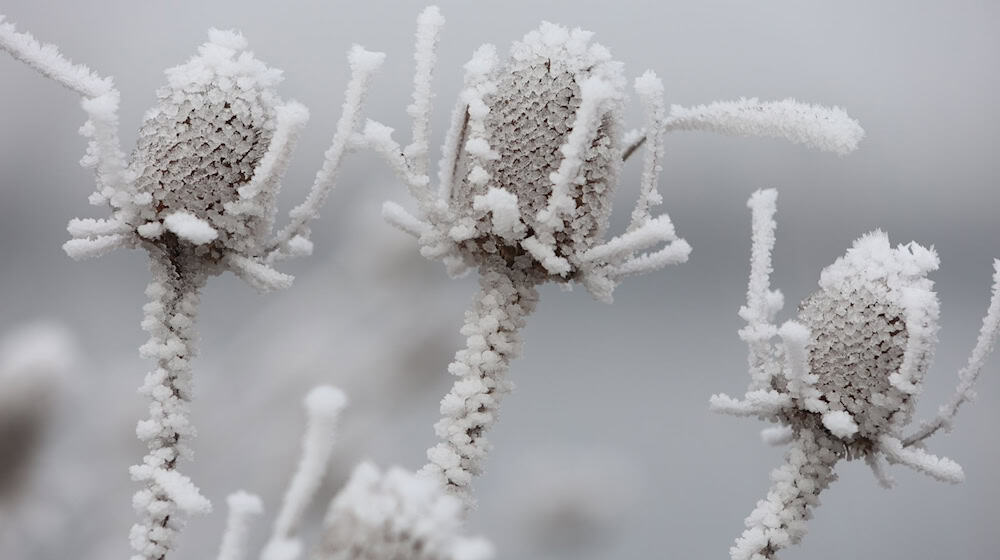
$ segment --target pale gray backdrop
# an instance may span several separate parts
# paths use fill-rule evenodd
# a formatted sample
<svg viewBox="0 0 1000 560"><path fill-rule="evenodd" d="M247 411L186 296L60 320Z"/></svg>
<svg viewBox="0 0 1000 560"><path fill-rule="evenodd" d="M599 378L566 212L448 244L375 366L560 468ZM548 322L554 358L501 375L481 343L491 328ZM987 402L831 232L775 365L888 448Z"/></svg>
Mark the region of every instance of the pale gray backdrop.
<svg viewBox="0 0 1000 560"><path fill-rule="evenodd" d="M723 559L743 520L763 493L782 453L759 442L757 421L711 415L706 399L717 391L741 394L748 379L736 312L744 297L749 247L747 197L760 186L780 189L774 283L785 292L788 310L815 288L819 273L862 233L881 226L893 241L935 245L943 265L934 277L943 308L939 351L917 411L925 418L946 398L973 343L986 305L993 257L1000 257L998 81L1000 4L989 1L932 2L696 1L512 1L439 3L447 20L435 82L434 145L439 145L467 58L484 41L504 49L543 19L592 30L635 77L649 67L664 79L669 102L688 105L743 96L796 99L845 107L868 131L859 151L843 159L774 140L723 138L695 132L670 136L661 187L665 210L695 249L688 263L624 283L611 307L593 302L582 289L568 294L547 286L525 333L525 354L511 370L519 389L506 401L471 527L499 544L499 558ZM272 513L297 445L300 395L313 382L343 383L337 345L347 340L377 341L367 352L392 354L410 335L388 327L434 293L447 313L427 313L411 324L417 332L442 332L445 344L426 345L392 368L411 367L431 388L381 406L376 389L347 414L394 418L354 444L381 463L418 467L429 444L438 400L450 382L444 368L457 343L462 307L474 291L474 280L450 281L438 264L411 259L393 272L392 306L368 292L387 273L378 260L397 258L371 239L409 244L379 223L378 200L405 197L404 190L372 156L352 157L315 233L316 255L286 266L299 280L288 292L260 297L230 275L211 281L204 298L196 463L186 468L216 504L216 514L190 523L177 558L210 558L218 544L226 493L242 486L261 491ZM92 177L76 165L85 143L75 132L84 118L75 95L0 55L0 332L39 316L62 319L79 332L87 359L65 413L111 429L52 438L43 460L77 466L78 482L108 496L82 505L60 532L21 547L27 558L68 558L55 543L69 541L80 558L125 558L130 517L126 466L142 452L130 433L144 403L134 392L147 366L136 354L146 265L139 251L76 264L60 251L69 217L103 215L86 204ZM287 73L281 92L310 106L312 117L285 183L283 210L303 196L332 133L347 76L344 53L355 42L390 56L372 91L368 112L405 133L412 64L413 24L422 2L6 1L0 9L11 20L114 79L123 95L121 118L127 147L167 67L187 59L211 26L240 28L258 56ZM953 487L896 467L898 488L883 492L863 464L843 464L802 545L781 556L789 560L950 558L992 560L1000 549L1000 359L994 358L979 385L980 400L962 410L954 434L933 438L931 447L965 466L968 482ZM513 497L543 476L521 464L525 456L565 448L599 448L622 459L631 475L606 476L601 493L632 493L601 535L581 548L540 543L524 521L533 505ZM275 344L275 340L304 341L327 348L326 359L298 377L280 369L295 343ZM353 317L341 335L295 334L314 313ZM617 200L619 229L636 192L638 164L628 165ZM248 383L270 378L275 391L253 406L240 401ZM288 428L269 441L237 428L280 423ZM122 442L124 457L97 461L111 441ZM376 301L371 308L344 312L333 302ZM265 484L258 470L267 462L277 463ZM627 116L637 126L641 112L633 99ZM253 442L227 449L230 440Z"/></svg>

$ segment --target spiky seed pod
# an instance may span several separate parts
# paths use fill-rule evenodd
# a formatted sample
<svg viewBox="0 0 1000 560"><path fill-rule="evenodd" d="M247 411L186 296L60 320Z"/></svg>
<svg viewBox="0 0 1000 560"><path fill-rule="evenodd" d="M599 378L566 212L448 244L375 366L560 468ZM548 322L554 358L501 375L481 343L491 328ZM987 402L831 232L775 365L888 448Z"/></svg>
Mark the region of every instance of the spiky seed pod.
<svg viewBox="0 0 1000 560"><path fill-rule="evenodd" d="M138 193L148 193L150 203L141 215L147 222L139 232L159 243L170 237L178 237L193 244L199 254L218 259L226 251L251 255L270 233L275 210L274 190L241 194L239 188L249 183L270 144L275 126L276 109L281 101L274 87L281 81L281 72L267 66L247 51L244 37L232 32L212 30L209 42L200 47L197 55L184 64L167 70L168 84L157 91L159 103L147 112L131 160ZM255 197L256 205L236 205L245 194Z"/></svg>
<svg viewBox="0 0 1000 560"><path fill-rule="evenodd" d="M469 148L461 152L456 167L457 182L449 205L475 225L462 245L475 262L482 263L485 253L524 254L519 240L545 229L553 230L555 252L559 257L572 258L589 248L605 233L611 208L611 199L621 166L620 130L621 108L625 82L622 67L603 46L590 42L591 32L544 23L512 46L509 61L492 75L495 85L481 100L488 110L482 120L483 137L492 152L485 155ZM580 154L569 154L567 142L580 113L583 96L580 86L596 78L612 93L602 92L596 127ZM566 158L577 156L582 162L569 182L574 209L559 217L554 229L538 219L549 207L556 175ZM493 228L494 219L476 199L487 195L494 188L515 196L521 223L513 226L513 235L498 235ZM460 137L466 141L476 139L476 104L472 104Z"/></svg>
<svg viewBox="0 0 1000 560"><path fill-rule="evenodd" d="M488 560L494 557L493 548L485 539L461 536L463 505L459 499L448 494L431 479L397 468L383 473L372 463L361 463L355 469L350 479L331 504L325 521L322 541L314 555L317 560Z"/></svg>
<svg viewBox="0 0 1000 560"><path fill-rule="evenodd" d="M931 346L937 329L938 301L931 281L924 276L937 267L937 258L933 251L914 244L892 248L885 233L877 231L858 240L852 249L824 271L820 283L821 289L805 300L800 307L799 319L811 332L808 348L810 373L816 376L814 386L819 392L829 412L847 411L858 426L857 438L874 438L906 423L911 415L914 403L911 397L930 365ZM904 380L900 375L909 348L916 351L911 357Z"/></svg>
<svg viewBox="0 0 1000 560"><path fill-rule="evenodd" d="M730 549L732 560L773 560L780 550L800 542L820 493L836 478L835 465L842 459L864 458L881 485L889 488L893 483L884 463L899 463L945 482L957 483L965 479L962 467L950 459L929 454L920 443L939 429L950 424L959 406L971 397L972 386L1000 334L1000 260L994 261L994 284L989 309L967 366L959 374L960 382L955 395L932 422L926 423L911 436L903 435L924 377L930 367L936 342L939 302L927 274L940 265L935 251L913 243L892 248L886 235L878 230L857 240L847 253L821 272L820 289L801 304L797 321L786 321L780 328L771 322L783 304L781 293L770 288L771 256L775 239L776 190L757 191L747 203L753 211L753 245L747 303L739 312L748 324L739 334L748 345L752 381L743 401L719 393L710 399L714 410L741 416L755 416L782 424L761 434L767 442L777 445L791 444L782 467L772 472L772 488L746 520L747 528ZM771 343L775 334L781 338L780 347Z"/></svg>

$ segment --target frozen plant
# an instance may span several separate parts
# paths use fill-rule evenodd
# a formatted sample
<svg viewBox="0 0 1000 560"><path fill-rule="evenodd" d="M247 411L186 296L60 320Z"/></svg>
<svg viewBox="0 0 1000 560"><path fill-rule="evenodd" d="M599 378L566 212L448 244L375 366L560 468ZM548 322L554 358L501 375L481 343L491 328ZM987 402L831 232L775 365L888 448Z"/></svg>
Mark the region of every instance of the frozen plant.
<svg viewBox="0 0 1000 560"><path fill-rule="evenodd" d="M352 134L370 78L384 57L355 46L348 55L352 73L337 131L305 202L291 211L290 224L272 234L279 184L309 111L298 102L281 100L276 90L282 74L252 55L243 36L233 31L210 30L209 39L188 62L166 71L167 85L157 91L158 103L146 113L134 151L127 159L118 144L118 93L110 78L102 78L84 66L71 63L52 45L42 44L0 19L0 46L11 55L81 95L88 120L79 131L91 140L81 164L95 169L97 188L90 203L110 206L110 219L72 219L68 228L72 238L63 247L73 259L99 256L119 247L142 247L149 253L152 275L142 326L151 336L139 351L157 363L139 390L150 398L149 418L138 423L136 433L150 450L141 463L130 470L133 479L144 484L132 501L141 518L129 533L136 559L164 559L181 525L180 515L209 511L210 505L190 480L177 471L178 460L192 456L187 442L194 434L188 411L192 391L190 363L196 352L195 322L201 288L209 277L229 269L261 292L289 286L292 278L270 266L278 259L311 253L308 224L328 196Z"/></svg>
<svg viewBox="0 0 1000 560"><path fill-rule="evenodd" d="M960 371L957 392L936 417L909 436L904 435L924 377L931 364L937 338L939 306L928 272L938 269L939 261L935 251L913 243L892 248L885 233L876 230L858 239L850 250L821 273L818 290L800 304L798 318L777 326L773 319L784 303L780 291L770 289L771 254L775 240L776 190L761 190L751 197L753 239L747 303L739 312L748 325L739 332L749 348L750 385L743 401L719 393L710 399L713 410L739 416L753 416L779 424L762 432L763 440L774 445L790 444L784 464L771 473L772 487L745 521L747 528L729 551L733 560L774 559L778 551L800 541L820 493L837 478L833 468L842 459L863 458L884 488L893 485L885 463L902 464L942 481L957 483L964 479L962 468L954 461L927 453L923 441L941 428L949 427L960 405L973 395L972 387L1000 333L1000 260L994 261L992 297L976 344L965 368Z"/></svg>
<svg viewBox="0 0 1000 560"><path fill-rule="evenodd" d="M463 504L433 480L399 468L382 472L369 461L357 465L347 483L333 499L326 514L319 542L310 556L316 560L492 560L493 546L484 539L461 537ZM348 399L341 390L327 386L319 386L310 391L305 400L308 419L299 465L286 492L271 535L260 556L261 560L298 560L304 547L297 531L307 507L319 488L331 457L337 420ZM229 518L217 560L242 560L247 558L250 517L263 513L262 501L255 495L240 491L229 496Z"/></svg>
<svg viewBox="0 0 1000 560"><path fill-rule="evenodd" d="M450 123L438 169L438 190L430 187L428 136L435 49L444 20L436 7L429 7L418 18L413 99L407 110L412 120L412 142L404 148L397 144L389 127L369 120L361 140L383 157L408 188L419 209L417 217L391 201L382 208L387 221L417 238L423 256L442 260L453 276L478 267L480 290L460 332L467 337L467 347L458 352L448 371L460 378L440 405L443 418L435 427L443 442L428 451L429 464L422 470L471 503L470 485L489 447L484 434L496 421L500 399L512 387L506 377L510 360L521 352L519 331L538 300L537 286L550 280L567 286L579 281L600 301L610 302L614 288L623 278L686 261L691 247L677 236L667 214L652 217L651 208L663 201L656 189L665 132L676 130L712 130L731 134L779 136L843 154L853 149L864 134L859 125L841 110L812 107L791 101L764 103L744 100L689 109L675 107L667 115L661 80L647 71L633 85L646 108L646 130L621 136L625 83L624 68L605 47L591 42L591 32L545 23L512 46L509 59L502 63L493 45L481 46L466 65L465 83ZM625 234L604 240L622 161L642 143L647 144L639 195Z"/></svg>

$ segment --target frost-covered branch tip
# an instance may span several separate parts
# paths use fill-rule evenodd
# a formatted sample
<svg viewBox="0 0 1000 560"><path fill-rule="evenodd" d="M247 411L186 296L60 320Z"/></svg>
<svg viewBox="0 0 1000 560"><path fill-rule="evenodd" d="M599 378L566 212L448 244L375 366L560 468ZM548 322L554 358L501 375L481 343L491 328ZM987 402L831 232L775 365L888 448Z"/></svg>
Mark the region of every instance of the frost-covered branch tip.
<svg viewBox="0 0 1000 560"><path fill-rule="evenodd" d="M333 188L344 156L351 146L351 139L360 125L362 108L373 75L381 68L385 57L383 53L369 51L355 44L348 53L351 76L345 94L345 98L332 142L324 154L324 161L304 202L289 211L290 223L280 230L269 243L266 252L268 261L311 252L308 223L319 216L319 212Z"/></svg>
<svg viewBox="0 0 1000 560"><path fill-rule="evenodd" d="M242 491L227 496L228 514L227 523L217 560L246 560L248 556L248 542L250 534L250 522L252 517L261 515L263 511L263 505L261 500L258 496Z"/></svg>
<svg viewBox="0 0 1000 560"><path fill-rule="evenodd" d="M18 32L14 24L5 21L5 16L0 15L0 47L16 59L26 64L51 79L87 98L95 98L114 91L113 83L110 78L101 77L86 66L74 63L64 57L55 45L39 43L30 33Z"/></svg>
<svg viewBox="0 0 1000 560"><path fill-rule="evenodd" d="M830 108L802 103L791 99L773 102L762 102L754 98L742 98L736 101L717 102L686 108L675 105L671 107L670 115L665 124L667 131L685 130L713 132L737 136L761 136L787 139L792 142L843 155L854 151L864 136L864 131L858 122L838 107Z"/></svg>
<svg viewBox="0 0 1000 560"><path fill-rule="evenodd" d="M304 403L308 418L307 428L302 441L302 454L295 473L284 496L281 509L277 515L271 535L261 556L262 560L293 560L298 557L302 546L295 534L307 507L318 489L325 473L333 450L335 429L340 414L347 402L346 396L339 389L328 386L320 386L309 392Z"/></svg>
<svg viewBox="0 0 1000 560"><path fill-rule="evenodd" d="M983 320L977 341L965 367L958 373L959 383L954 394L946 404L941 406L937 416L933 420L924 423L918 431L905 439L906 446L919 443L942 428L949 429L961 405L974 397L973 387L981 372L987 359L992 352L1000 335L1000 260L995 260L992 293L988 310Z"/></svg>
<svg viewBox="0 0 1000 560"><path fill-rule="evenodd" d="M939 266L935 252L914 243L891 247L885 234L878 230L859 238L844 256L822 271L818 290L801 303L797 319L776 328L771 322L780 305L780 295L769 288L774 233L775 191L757 191L749 201L753 214L753 246L747 304L740 312L749 325L739 333L749 346L751 383L743 400L714 394L709 404L718 412L763 418L779 425L761 436L771 444L791 443L784 465L772 473L772 489L745 521L748 528L729 551L734 560L772 560L779 550L797 543L805 533L806 523L821 491L837 478L833 467L842 459L864 458L883 487L893 485L884 463L901 464L942 481L957 483L965 478L961 467L951 459L934 456L916 444L950 421L960 403L968 398L971 387L996 339L1000 314L1000 262L995 263L993 297L969 365L960 373L959 391L937 420L906 440L901 435L910 420L923 377L932 359L937 334L938 302L927 274ZM775 334L781 338L780 346L771 343Z"/></svg>
<svg viewBox="0 0 1000 560"><path fill-rule="evenodd" d="M406 109L412 120L412 140L403 152L407 160L412 163L414 173L418 175L427 175L429 160L429 124L432 106L431 102L433 97L432 86L433 73L436 61L436 50L445 20L436 6L429 6L418 17L414 58L415 62L414 87L412 102Z"/></svg>

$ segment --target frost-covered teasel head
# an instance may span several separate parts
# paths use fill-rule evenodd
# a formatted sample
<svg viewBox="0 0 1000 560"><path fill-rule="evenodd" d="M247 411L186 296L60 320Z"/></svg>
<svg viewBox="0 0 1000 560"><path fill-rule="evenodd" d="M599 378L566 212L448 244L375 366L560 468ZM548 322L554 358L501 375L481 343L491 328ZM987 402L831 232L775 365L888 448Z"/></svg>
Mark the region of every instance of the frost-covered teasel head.
<svg viewBox="0 0 1000 560"><path fill-rule="evenodd" d="M249 255L256 254L270 233L275 207L276 182L250 188L250 183L273 138L278 119L278 110L299 112L294 118L304 120L306 113L302 106L284 106L276 90L282 73L266 65L248 52L245 38L232 32L212 30L210 41L199 48L198 55L181 65L167 70L167 84L157 92L158 104L146 113L131 160L138 195L150 201L142 210L141 236L155 243L178 242L204 255L219 258L228 251Z"/></svg>
<svg viewBox="0 0 1000 560"><path fill-rule="evenodd" d="M507 58L502 60L493 45L481 46L466 65L465 83L454 112L438 169L439 188L431 190L427 144L434 51L443 19L436 8L425 9L418 20L415 89L408 112L413 119L412 143L402 148L392 138L390 128L370 120L361 139L384 156L409 189L418 206L419 216L414 216L395 203L386 203L382 212L389 222L418 238L425 257L442 259L453 274L484 265L510 268L537 281L580 282L598 299L608 302L616 285L624 278L686 260L691 247L676 234L667 215L651 216L650 209L662 200L656 189L665 132L681 130L708 130L730 134L775 136L844 154L854 149L864 133L842 110L808 106L789 100L764 104L754 99L690 108L672 107L668 115L662 83L654 73L646 72L632 84L647 112L646 128L623 135L622 110L626 95L624 68L607 49L592 40L592 33L545 22L513 45ZM647 145L639 196L626 232L609 240L604 239L622 161L643 144Z"/></svg>
<svg viewBox="0 0 1000 560"><path fill-rule="evenodd" d="M0 48L83 96L82 106L90 118L79 131L90 140L82 165L95 169L97 188L89 200L96 205L109 205L113 215L108 219L74 219L68 228L73 238L63 247L74 259L98 256L120 247L142 246L157 253L166 253L207 274L231 269L261 291L287 286L292 278L271 268L274 261L311 252L308 223L315 217L333 186L339 165L358 123L360 108L372 74L379 68L384 57L355 45L348 56L352 73L336 134L306 201L292 210L289 224L273 233L277 191L298 137L308 117L308 110L298 102L282 100L276 90L282 74L255 57L243 36L233 31L210 30L209 39L189 61L166 71L167 84L157 91L157 104L146 112L135 149L127 158L119 146L117 114L120 96L111 79L100 77L85 66L72 64L51 45L44 45L0 19Z"/></svg>
<svg viewBox="0 0 1000 560"><path fill-rule="evenodd" d="M872 439L908 421L914 404L911 396L916 393L931 361L937 328L938 301L927 273L938 268L938 258L934 251L915 244L893 247L884 233L877 231L860 238L847 253L822 272L820 289L801 303L798 321L811 332L808 346L809 368L816 380L813 384L826 406L825 422L836 436L856 429L855 439ZM836 417L846 421L848 415L852 419L846 430L837 426Z"/></svg>
<svg viewBox="0 0 1000 560"><path fill-rule="evenodd" d="M818 494L837 478L833 468L840 459L864 458L882 485L891 486L892 480L885 470L885 461L903 464L943 481L960 482L965 476L956 462L927 453L920 443L939 428L949 426L959 406L971 396L971 388L1000 332L1000 260L995 261L993 293L980 335L967 366L959 373L960 383L955 395L936 418L908 437L904 434L924 377L931 364L937 338L938 300L927 274L939 267L937 253L914 243L892 247L885 233L877 230L858 239L845 255L821 272L820 289L801 303L797 320L785 322L780 328L772 321L782 306L781 293L770 289L771 254L775 238L776 191L770 190L756 192L748 203L753 211L753 245L747 303L739 312L748 324L739 334L749 345L751 383L743 401L722 394L711 397L712 407L720 412L761 418L780 424L763 432L764 440L777 444L792 443L784 464L772 474L773 488L746 520L747 529L730 550L733 560L771 559L778 550L800 541ZM771 342L777 334L781 344Z"/></svg>
<svg viewBox="0 0 1000 560"><path fill-rule="evenodd" d="M466 145L457 158L449 204L458 217L450 236L460 243L471 262L483 262L498 253L512 256L528 253L521 242L532 236L553 248L555 256L566 260L571 269L546 270L545 258L529 260L541 274L567 275L573 273L572 263L599 240L606 228L621 163L620 131L621 109L626 91L622 63L613 60L608 49L590 41L592 34L578 29L570 30L548 22L513 45L508 62L497 67L489 50L481 52L480 63L493 65L494 70L481 78L491 83L480 97L468 100L468 120L459 134Z"/></svg>

